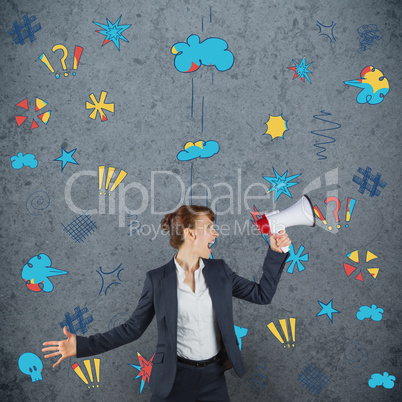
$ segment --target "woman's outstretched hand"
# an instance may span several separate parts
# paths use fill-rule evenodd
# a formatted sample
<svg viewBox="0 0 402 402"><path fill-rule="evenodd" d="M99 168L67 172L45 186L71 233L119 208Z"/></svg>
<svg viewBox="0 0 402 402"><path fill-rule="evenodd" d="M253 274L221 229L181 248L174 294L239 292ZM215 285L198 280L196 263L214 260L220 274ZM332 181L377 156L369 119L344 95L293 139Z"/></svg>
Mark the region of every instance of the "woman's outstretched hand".
<svg viewBox="0 0 402 402"><path fill-rule="evenodd" d="M77 352L76 345L76 335L69 332L65 326L63 332L67 339L60 341L48 341L43 343L43 346L51 346L43 349L42 348L42 352L54 351L56 352L45 355L44 358L48 358L60 355L62 356L59 359L53 366L53 368L59 364L65 359L69 357L75 356Z"/></svg>
<svg viewBox="0 0 402 402"><path fill-rule="evenodd" d="M287 234L284 230L282 230L277 233L272 235L269 237L271 249L277 252L282 253L281 247L282 248L283 247L290 246L291 242Z"/></svg>

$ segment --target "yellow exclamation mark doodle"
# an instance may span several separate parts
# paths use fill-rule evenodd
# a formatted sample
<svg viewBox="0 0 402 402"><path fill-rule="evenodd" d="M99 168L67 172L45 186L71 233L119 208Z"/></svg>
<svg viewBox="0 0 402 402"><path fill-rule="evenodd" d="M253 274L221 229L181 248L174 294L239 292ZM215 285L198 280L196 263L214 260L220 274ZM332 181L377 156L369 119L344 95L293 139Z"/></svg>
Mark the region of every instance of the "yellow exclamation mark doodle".
<svg viewBox="0 0 402 402"><path fill-rule="evenodd" d="M81 379L84 383L88 385L88 388L91 388L91 386L88 381L78 364L79 363L75 363L72 367L76 373ZM100 364L100 359L94 359L95 372L97 381L96 387L98 388L99 386ZM84 364L88 373L90 380L91 384L92 383L94 382L90 360L84 360ZM92 388L95 388L95 384L92 384Z"/></svg>
<svg viewBox="0 0 402 402"><path fill-rule="evenodd" d="M100 166L98 167L99 175L99 189L101 195L102 193L101 191L103 182L103 177L105 166Z"/></svg>
<svg viewBox="0 0 402 402"><path fill-rule="evenodd" d="M286 344L276 328L274 323L272 322L269 324L267 326L275 337L283 344L284 348L288 347L290 349L289 334L286 319L280 319L279 322L281 326L282 330L287 342L287 344ZM289 320L293 343L292 342L292 347L294 347L295 339L295 323L296 319L294 318L290 318Z"/></svg>
<svg viewBox="0 0 402 402"><path fill-rule="evenodd" d="M127 174L128 173L123 170L121 170L118 175L115 181L109 191L109 194L120 184ZM105 190L109 190L108 189L110 183L114 173L115 169L114 167L109 167L108 169L106 181ZM98 167L99 173L99 189L101 195L102 193L101 189L102 189L105 166L100 166ZM106 195L106 191L105 191L104 195Z"/></svg>

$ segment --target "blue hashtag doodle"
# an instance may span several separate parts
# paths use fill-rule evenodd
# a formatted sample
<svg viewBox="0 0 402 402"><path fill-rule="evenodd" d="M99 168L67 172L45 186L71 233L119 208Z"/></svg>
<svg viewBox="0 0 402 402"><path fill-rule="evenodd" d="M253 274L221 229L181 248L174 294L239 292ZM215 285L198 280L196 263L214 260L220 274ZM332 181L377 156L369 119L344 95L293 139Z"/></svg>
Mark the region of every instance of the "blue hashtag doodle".
<svg viewBox="0 0 402 402"><path fill-rule="evenodd" d="M381 174L377 172L376 176L371 174L372 169L367 166L365 170L359 167L357 172L363 175L362 178L356 175L353 176L353 181L360 186L358 191L362 194L364 194L365 190L369 191L369 196L371 197L375 196L379 196L381 192L377 187L384 188L387 184L385 181L381 180ZM370 180L373 184L368 183Z"/></svg>
<svg viewBox="0 0 402 402"><path fill-rule="evenodd" d="M319 370L315 368L311 365L306 362L306 366L305 366L303 371L299 374L298 381L312 394L319 394L325 387L329 383L332 376L328 377L324 376Z"/></svg>
<svg viewBox="0 0 402 402"><path fill-rule="evenodd" d="M31 23L37 20L36 16L28 17L27 14L23 16L23 22L20 26L17 21L17 20L13 22L13 28L8 31L8 34L12 37L16 35L13 39L14 43L24 45L26 39L30 39L31 43L36 39L35 33L41 30L41 25L38 23L32 27Z"/></svg>
<svg viewBox="0 0 402 402"><path fill-rule="evenodd" d="M75 312L71 317L69 313L65 313L65 320L59 323L60 327L63 328L67 326L70 333L76 334L79 329L84 335L88 331L86 326L93 321L93 316L91 315L85 318L83 316L89 311L86 307L81 310L79 306L73 309ZM78 323L74 325L74 321L78 321Z"/></svg>
<svg viewBox="0 0 402 402"><path fill-rule="evenodd" d="M291 262L290 266L288 267L287 272L293 274L294 269L297 263L298 272L300 272L306 269L305 268L301 262L301 261L305 262L309 260L309 254L307 253L303 255L302 254L305 249L306 248L302 245L301 245L296 255L294 248L292 243L289 248L290 257L285 261L287 262Z"/></svg>
<svg viewBox="0 0 402 402"><path fill-rule="evenodd" d="M84 214L80 215L71 222L66 226L62 223L61 223L65 230L72 238L76 242L84 242L87 236L93 233L96 228L97 228L96 223L89 216Z"/></svg>

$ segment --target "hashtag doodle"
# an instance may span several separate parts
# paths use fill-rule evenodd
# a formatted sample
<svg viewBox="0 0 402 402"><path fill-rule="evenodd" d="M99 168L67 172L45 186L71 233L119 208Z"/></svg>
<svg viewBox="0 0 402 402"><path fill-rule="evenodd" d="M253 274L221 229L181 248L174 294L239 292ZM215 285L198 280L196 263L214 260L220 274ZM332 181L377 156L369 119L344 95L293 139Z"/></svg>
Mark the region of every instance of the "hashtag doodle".
<svg viewBox="0 0 402 402"><path fill-rule="evenodd" d="M65 320L59 323L60 327L64 328L66 325L70 333L76 334L80 330L84 335L88 331L86 326L93 321L93 317L94 316L90 315L84 318L84 314L88 313L88 308L84 307L82 311L78 305L74 310L75 312L71 317L69 313L64 314ZM77 324L73 323L78 320Z"/></svg>
<svg viewBox="0 0 402 402"><path fill-rule="evenodd" d="M76 218L66 226L62 223L61 223L65 230L72 238L76 242L84 242L87 236L93 233L96 228L97 228L96 224L88 215L82 214Z"/></svg>
<svg viewBox="0 0 402 402"><path fill-rule="evenodd" d="M324 376L319 370L315 368L311 365L306 362L306 365L301 373L299 374L298 381L312 394L318 395L325 387L333 376L328 377Z"/></svg>
<svg viewBox="0 0 402 402"><path fill-rule="evenodd" d="M362 178L356 175L353 176L353 181L360 186L358 191L362 194L367 190L370 197L379 196L381 192L378 188L379 187L384 189L387 184L385 181L381 180L381 174L377 172L375 176L371 174L372 170L368 165L365 170L359 167L357 172L364 176ZM369 181L373 183L371 185Z"/></svg>
<svg viewBox="0 0 402 402"><path fill-rule="evenodd" d="M26 39L30 39L32 43L36 38L35 33L41 30L41 25L38 23L32 26L31 23L37 20L36 16L31 16L29 18L27 14L23 16L23 22L20 26L17 21L17 20L13 22L13 28L8 31L8 34L12 37L15 44L19 44L24 45Z"/></svg>

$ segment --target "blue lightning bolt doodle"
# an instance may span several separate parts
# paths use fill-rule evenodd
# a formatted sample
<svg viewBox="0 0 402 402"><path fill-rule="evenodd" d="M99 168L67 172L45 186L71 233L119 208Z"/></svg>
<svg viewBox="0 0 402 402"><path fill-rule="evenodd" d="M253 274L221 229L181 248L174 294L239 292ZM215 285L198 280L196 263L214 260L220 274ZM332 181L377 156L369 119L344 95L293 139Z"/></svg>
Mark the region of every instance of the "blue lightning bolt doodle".
<svg viewBox="0 0 402 402"><path fill-rule="evenodd" d="M318 133L321 131L326 131L335 130L341 128L341 124L336 123L331 121L320 118L320 117L325 116L329 116L332 114L330 113L325 112L325 110L322 110L319 112L323 114L314 115L313 118L329 123L333 124L338 127L326 128L328 129L314 130L310 132L315 135L316 135L330 139L331 140L326 142L316 143L314 144L314 148L315 147L323 149L315 154L319 156L319 160L322 160L328 158L324 155L319 155L326 151L326 148L321 145L323 145L332 143L336 141L334 138L323 134Z"/></svg>
<svg viewBox="0 0 402 402"><path fill-rule="evenodd" d="M117 21L113 25L106 17L107 25L103 24L93 21L93 23L103 29L94 31L105 36L106 36L102 45L103 46L111 41L114 43L118 50L120 50L120 39L124 41L129 42L123 35L122 33L132 25L119 25L122 16L120 16Z"/></svg>
<svg viewBox="0 0 402 402"><path fill-rule="evenodd" d="M334 38L333 31L335 25L332 20L331 25L327 26L322 24L317 20L317 24L316 25L320 30L318 34L321 36L323 35L328 37L330 41L331 44L332 40L336 41L335 36ZM325 29L322 28L326 28L330 29L330 31ZM328 31L330 33L327 33Z"/></svg>
<svg viewBox="0 0 402 402"><path fill-rule="evenodd" d="M305 59L304 57L300 63L298 63L293 60L293 63L296 65L292 67L287 67L290 69L294 71L295 73L293 79L297 78L299 76L302 80L304 83L305 78L311 83L310 79L308 75L308 74L313 72L308 70L308 67L313 63L309 63L307 66L305 63Z"/></svg>
<svg viewBox="0 0 402 402"><path fill-rule="evenodd" d="M289 248L290 257L285 261L287 262L291 262L291 263L287 270L288 273L293 274L294 269L297 264L298 271L300 272L304 270L305 270L305 268L301 262L301 261L306 262L309 260L309 254L307 253L303 255L302 254L305 249L306 248L302 245L301 245L297 253L298 254L296 254L292 243Z"/></svg>
<svg viewBox="0 0 402 402"><path fill-rule="evenodd" d="M110 272L104 272L102 269L102 267L100 267L100 271L96 270L96 272L100 275L102 282L101 288L99 292L99 296L102 292L104 287L105 281L103 275L110 275L118 271L117 274L117 278L119 282L115 282L117 281L111 283L106 287L104 293L106 297L107 293L107 292L109 288L113 285L121 285L120 273L125 269L121 268L123 269L118 269L120 268L122 264L120 264L116 269Z"/></svg>
<svg viewBox="0 0 402 402"><path fill-rule="evenodd" d="M75 312L71 317L69 313L65 313L65 320L59 323L60 327L64 328L66 325L70 333L76 334L80 330L84 335L88 331L86 326L93 321L93 316L91 315L85 318L84 319L84 314L88 313L88 308L84 307L82 311L78 305L74 310ZM79 321L75 326L74 321Z"/></svg>
<svg viewBox="0 0 402 402"><path fill-rule="evenodd" d="M248 329L244 328L234 325L235 332L237 339L240 351L242 347L242 338L246 336L248 332Z"/></svg>
<svg viewBox="0 0 402 402"><path fill-rule="evenodd" d="M73 157L73 155L77 149L77 148L69 152L68 152L62 147L61 146L62 154L63 155L53 160L56 161L60 161L62 162L61 171L63 171L67 163L78 164Z"/></svg>
<svg viewBox="0 0 402 402"><path fill-rule="evenodd" d="M275 177L271 177L263 176L263 178L273 185L267 192L268 193L275 191L275 202L282 193L292 198L293 198L291 194L288 189L288 188L298 184L298 182L289 183L294 179L301 175L301 173L293 176L287 177L287 171L281 176L276 172L273 166L273 170L275 174Z"/></svg>
<svg viewBox="0 0 402 402"><path fill-rule="evenodd" d="M333 298L328 304L322 303L324 302L317 301L320 305L322 309L316 316L327 315L333 325L333 323L332 314L336 313L340 313L341 312L337 310L332 307Z"/></svg>

